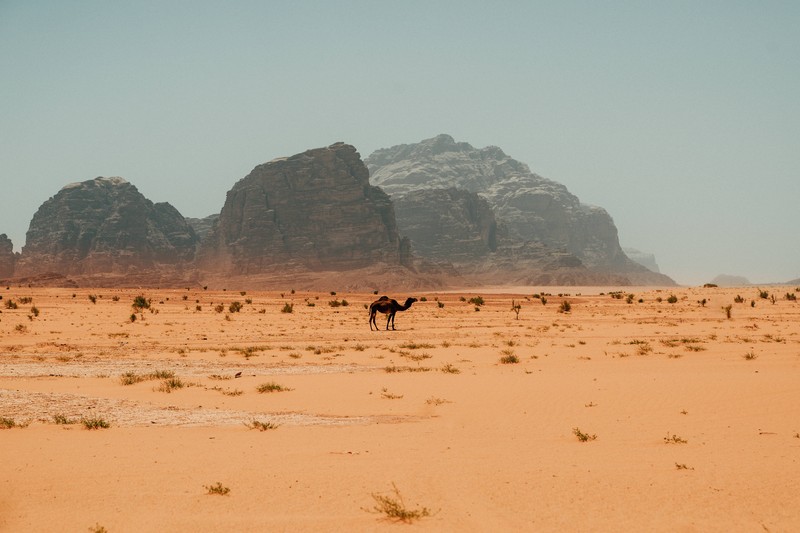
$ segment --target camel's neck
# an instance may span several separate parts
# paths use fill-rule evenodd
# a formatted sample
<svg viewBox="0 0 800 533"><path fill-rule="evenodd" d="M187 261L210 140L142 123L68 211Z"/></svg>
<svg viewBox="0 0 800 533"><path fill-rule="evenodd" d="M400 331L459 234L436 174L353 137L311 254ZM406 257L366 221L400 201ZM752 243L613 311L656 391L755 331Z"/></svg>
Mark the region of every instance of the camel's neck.
<svg viewBox="0 0 800 533"><path fill-rule="evenodd" d="M411 307L412 303L413 305L413 300L410 299L409 298L401 308L401 310L406 310Z"/></svg>

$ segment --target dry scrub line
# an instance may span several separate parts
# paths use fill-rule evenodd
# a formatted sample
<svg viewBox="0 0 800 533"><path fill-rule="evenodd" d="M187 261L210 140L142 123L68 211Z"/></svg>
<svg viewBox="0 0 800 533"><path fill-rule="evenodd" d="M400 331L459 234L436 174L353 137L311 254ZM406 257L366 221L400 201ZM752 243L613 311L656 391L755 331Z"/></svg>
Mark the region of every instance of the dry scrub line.
<svg viewBox="0 0 800 533"><path fill-rule="evenodd" d="M379 423L394 423L404 421L409 417L391 416L329 416L287 412L273 413L260 413L243 411L171 407L157 407L128 400L98 398L62 393L42 393L0 389L0 403L3 416L24 420L51 422L56 415L79 419L88 415L101 416L115 427L122 426L149 426L154 425L192 427L201 426L223 426L246 425L254 419L264 420L277 425L300 426L343 426Z"/></svg>
<svg viewBox="0 0 800 533"><path fill-rule="evenodd" d="M239 371L244 371L258 375L286 375L348 373L374 371L381 367L350 364L268 364L239 361L234 363L196 362L182 362L171 359L151 359L129 360L86 361L76 360L69 362L28 361L22 362L14 361L4 365L0 371L0 377L111 377L115 378L127 372L139 372L151 369L168 369L185 376L202 377L208 374L228 374L232 376Z"/></svg>

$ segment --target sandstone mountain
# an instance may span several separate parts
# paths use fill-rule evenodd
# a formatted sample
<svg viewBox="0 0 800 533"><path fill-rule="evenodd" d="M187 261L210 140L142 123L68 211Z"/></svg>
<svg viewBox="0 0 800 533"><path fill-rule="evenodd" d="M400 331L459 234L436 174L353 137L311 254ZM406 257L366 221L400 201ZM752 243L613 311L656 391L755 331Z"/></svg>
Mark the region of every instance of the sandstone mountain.
<svg viewBox="0 0 800 533"><path fill-rule="evenodd" d="M198 239L179 212L168 203L154 203L144 197L133 185L119 177L99 178L65 186L55 195L42 204L32 219L15 273L16 277L31 276L53 272L65 275L83 275L106 274L128 275L147 270L180 267L193 260Z"/></svg>
<svg viewBox="0 0 800 533"><path fill-rule="evenodd" d="M17 258L16 254L13 251L13 244L6 234L0 234L0 278L11 277L13 275Z"/></svg>
<svg viewBox="0 0 800 533"><path fill-rule="evenodd" d="M410 236L415 253L434 259L450 255L458 261L464 257L463 236L450 240L448 232L471 232L472 242L485 232L485 228L478 229L463 201L453 190L469 193L485 201L496 217L495 249L484 248L482 270L526 271L561 265L565 268L589 269L597 275L597 282L626 280L631 283L675 284L667 277L650 271L629 259L621 249L613 220L603 208L583 204L563 185L534 174L526 165L511 158L496 147L477 149L465 142L456 142L449 135L441 135L415 144L403 145L377 150L365 160L373 181L395 199L399 231ZM446 231L425 233L415 221L427 216L429 221L447 220L451 228ZM591 282L591 275L576 270L577 279ZM452 228L458 218L452 213L461 210L460 231ZM432 202L425 201L435 197L439 200Z"/></svg>
<svg viewBox="0 0 800 533"><path fill-rule="evenodd" d="M354 147L343 143L337 143L325 148L313 149L290 157L277 159L258 166L230 190L219 216L201 247L198 257L199 268L234 275L251 275L280 270L336 270L357 269L380 263L399 265L408 261L408 243L398 235L393 205L388 195L369 184L369 172Z"/></svg>

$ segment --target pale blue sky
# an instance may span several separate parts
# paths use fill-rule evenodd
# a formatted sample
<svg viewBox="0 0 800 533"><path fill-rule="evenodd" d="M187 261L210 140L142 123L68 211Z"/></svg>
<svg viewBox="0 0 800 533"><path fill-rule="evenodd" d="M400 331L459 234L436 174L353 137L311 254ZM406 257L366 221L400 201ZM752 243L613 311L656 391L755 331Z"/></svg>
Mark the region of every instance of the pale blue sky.
<svg viewBox="0 0 800 533"><path fill-rule="evenodd" d="M34 211L65 184L101 176L123 176L153 201L169 201L186 216L200 217L219 211L231 186L259 163L340 141L355 145L364 158L377 148L419 141L443 132L477 147L496 145L543 176L564 184L585 203L606 207L618 226L621 244L655 253L662 271L683 284L703 283L720 273L744 275L754 282L785 281L800 276L800 32L800 1L553 1L549 2L391 1L70 1L0 0L0 226L19 250Z"/></svg>

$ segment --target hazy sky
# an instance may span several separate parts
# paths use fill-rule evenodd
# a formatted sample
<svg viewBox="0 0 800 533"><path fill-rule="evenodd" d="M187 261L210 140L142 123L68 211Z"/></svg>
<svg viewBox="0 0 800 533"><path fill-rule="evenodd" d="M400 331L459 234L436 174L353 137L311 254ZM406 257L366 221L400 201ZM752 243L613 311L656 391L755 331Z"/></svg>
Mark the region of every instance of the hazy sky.
<svg viewBox="0 0 800 533"><path fill-rule="evenodd" d="M340 141L355 145L364 158L378 148L419 141L445 132L476 147L495 145L539 174L564 184L585 203L605 207L617 223L621 244L654 253L662 271L683 284L704 283L720 273L744 275L754 282L785 281L800 276L800 1L512 1L495 3L464 1L141 1L0 0L0 233L8 233L19 251L34 211L65 184L101 176L123 176L154 202L169 201L186 216L200 217L220 211L227 191L259 163Z"/></svg>

